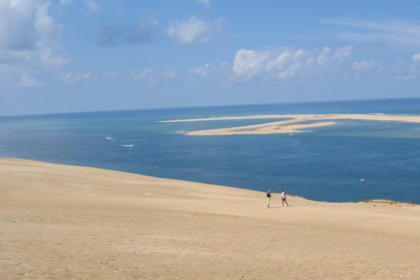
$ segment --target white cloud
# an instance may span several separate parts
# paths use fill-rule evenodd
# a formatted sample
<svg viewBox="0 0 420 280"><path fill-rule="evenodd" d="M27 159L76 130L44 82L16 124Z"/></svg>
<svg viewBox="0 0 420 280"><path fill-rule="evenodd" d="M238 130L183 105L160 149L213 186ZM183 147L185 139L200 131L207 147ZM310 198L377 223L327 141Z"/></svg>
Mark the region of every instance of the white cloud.
<svg viewBox="0 0 420 280"><path fill-rule="evenodd" d="M206 21L201 20L191 16L188 20L182 21L178 21L170 25L167 31L168 36L173 38L184 44L203 43L209 41L214 34L216 32L220 30L222 26L222 21L223 20L219 19L214 22Z"/></svg>
<svg viewBox="0 0 420 280"><path fill-rule="evenodd" d="M320 21L324 23L344 26L358 29L359 30L348 32L341 32L337 34L337 37L348 41L352 41L376 43L386 43L394 45L411 46L420 46L420 25L401 21L370 22L368 21L344 21L327 19Z"/></svg>
<svg viewBox="0 0 420 280"><path fill-rule="evenodd" d="M43 65L49 67L56 67L64 65L69 63L71 60L70 58L63 56L59 56L54 54L54 50L49 47L47 47L39 51L39 58L40 58Z"/></svg>
<svg viewBox="0 0 420 280"><path fill-rule="evenodd" d="M93 78L90 72L82 73L77 73L67 72L65 73L61 73L61 75L60 75L64 83L69 84L74 84L83 81L93 80Z"/></svg>
<svg viewBox="0 0 420 280"><path fill-rule="evenodd" d="M333 75L339 72L341 66L346 59L352 55L352 46L346 46L334 50L330 48L326 47L321 50L306 51L301 49L289 49L275 53L268 51L259 51L242 49L237 51L233 64L232 70L237 77L245 80L256 79L266 80L275 79L307 78L311 76L315 76L321 73Z"/></svg>
<svg viewBox="0 0 420 280"><path fill-rule="evenodd" d="M240 49L242 50L237 51L234 61L233 68L234 73L238 75L243 77L250 78L257 76L257 74L262 72L262 71L266 66L271 53L267 52L260 52L252 50Z"/></svg>
<svg viewBox="0 0 420 280"><path fill-rule="evenodd" d="M141 82L146 83L151 85L156 83L156 80L152 77L153 69L151 68L145 68L139 72L133 71L130 72L130 75L133 81L137 82Z"/></svg>
<svg viewBox="0 0 420 280"><path fill-rule="evenodd" d="M416 63L414 56L412 61L404 59L398 59L391 61L378 61L374 59L357 61L352 64L352 69L354 72L356 80L363 78L364 79L385 79L390 80L392 79L399 82L414 80L418 80L420 77L420 63Z"/></svg>
<svg viewBox="0 0 420 280"><path fill-rule="evenodd" d="M351 46L347 46L340 48L336 49L336 50L334 53L334 54L331 59L336 62L341 63L346 59L351 56L353 48L353 46L349 45Z"/></svg>
<svg viewBox="0 0 420 280"><path fill-rule="evenodd" d="M417 53L413 55L412 58L413 63L420 62L420 53Z"/></svg>
<svg viewBox="0 0 420 280"><path fill-rule="evenodd" d="M39 87L43 85L33 77L27 74L23 74L25 75L22 75L20 80L17 85L20 87L26 87L28 88Z"/></svg>
<svg viewBox="0 0 420 280"><path fill-rule="evenodd" d="M354 71L355 77L358 80L362 78L367 79L374 79L385 78L384 74L386 74L386 67L384 68L382 63L376 61L376 60L372 59L370 60L363 60L357 61L352 64L352 70Z"/></svg>
<svg viewBox="0 0 420 280"><path fill-rule="evenodd" d="M38 0L24 0L20 1L14 0L0 0L0 62L8 72L9 74L19 79L23 79L21 85L30 84L28 76L24 75L40 68L50 69L68 63L69 59L56 53L59 45L60 30L62 26L58 25L49 13L50 2Z"/></svg>
<svg viewBox="0 0 420 280"><path fill-rule="evenodd" d="M191 68L190 71L191 72L198 75L202 77L206 77L210 74L211 70L211 65L212 64L208 63L204 65L205 66L195 68Z"/></svg>
<svg viewBox="0 0 420 280"><path fill-rule="evenodd" d="M18 1L8 0L2 0L0 3L0 48L2 49L20 51L29 51L41 48L51 44L59 28L59 27L49 15L48 12L49 3L35 0Z"/></svg>
<svg viewBox="0 0 420 280"><path fill-rule="evenodd" d="M98 13L102 11L102 7L95 1L93 0L84 0L83 3L90 12L94 13Z"/></svg>
<svg viewBox="0 0 420 280"><path fill-rule="evenodd" d="M375 60L374 59L367 61L368 60L363 60L356 62L355 62L352 64L352 68L355 72L360 73L362 73L370 70L374 68L375 66Z"/></svg>

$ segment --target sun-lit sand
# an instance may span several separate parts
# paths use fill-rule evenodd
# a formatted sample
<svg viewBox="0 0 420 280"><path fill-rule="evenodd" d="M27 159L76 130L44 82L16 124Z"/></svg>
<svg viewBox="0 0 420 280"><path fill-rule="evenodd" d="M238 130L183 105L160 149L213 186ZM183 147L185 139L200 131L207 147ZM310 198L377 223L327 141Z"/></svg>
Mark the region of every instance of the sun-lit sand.
<svg viewBox="0 0 420 280"><path fill-rule="evenodd" d="M156 178L126 173L90 168L50 164L32 161L2 158L0 165L0 279L256 279L420 279L420 206L386 201L351 203L330 203L309 201L299 197L289 196L290 208L282 208L278 193L273 195L273 208L266 209L264 193L254 191L182 181Z"/></svg>
<svg viewBox="0 0 420 280"><path fill-rule="evenodd" d="M281 134L300 133L308 131L308 129L312 128L335 125L337 123L330 120L357 120L380 121L420 123L420 116L391 115L375 114L295 114L293 115L265 115L247 116L225 117L198 118L194 119L186 119L161 121L161 123L188 122L192 122L230 120L259 119L287 119L287 120L263 123L254 125L240 126L227 128L192 131L188 132L187 135L227 135L250 134Z"/></svg>

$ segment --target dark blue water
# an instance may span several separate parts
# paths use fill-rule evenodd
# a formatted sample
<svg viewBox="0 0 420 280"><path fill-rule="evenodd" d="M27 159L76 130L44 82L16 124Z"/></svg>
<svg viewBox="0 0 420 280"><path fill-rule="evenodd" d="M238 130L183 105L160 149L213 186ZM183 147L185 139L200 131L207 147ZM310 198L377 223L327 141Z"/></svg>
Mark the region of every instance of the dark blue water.
<svg viewBox="0 0 420 280"><path fill-rule="evenodd" d="M269 114L318 113L359 113L420 114L420 99L337 102L193 108L87 113L0 118L0 156L22 158L53 162L106 168L162 177L181 179L253 189L265 191L269 188L276 192L285 187L290 194L299 195L310 199L328 201L356 201L377 198L382 198L420 203L420 124L397 123L393 122L341 121L336 126L313 129L310 133L287 135L185 136L184 131L260 123L266 120L253 120L177 123L157 123L161 120L215 116ZM362 177L367 178L365 183L359 182Z"/></svg>

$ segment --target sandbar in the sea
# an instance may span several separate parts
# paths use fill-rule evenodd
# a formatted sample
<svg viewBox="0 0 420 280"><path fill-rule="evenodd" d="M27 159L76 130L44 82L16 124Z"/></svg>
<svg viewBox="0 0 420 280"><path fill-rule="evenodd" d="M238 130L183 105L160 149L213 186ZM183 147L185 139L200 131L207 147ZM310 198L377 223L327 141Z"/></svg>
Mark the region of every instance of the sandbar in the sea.
<svg viewBox="0 0 420 280"><path fill-rule="evenodd" d="M289 115L270 115L240 116L219 117L186 119L161 121L161 123L190 122L212 121L225 120L240 120L263 119L285 119L287 120L268 122L258 124L225 128L193 131L187 132L187 135L230 135L253 134L290 134L307 132L309 128L314 128L327 126L331 126L336 124L335 120L358 120L396 122L420 123L420 116L374 114L298 114Z"/></svg>

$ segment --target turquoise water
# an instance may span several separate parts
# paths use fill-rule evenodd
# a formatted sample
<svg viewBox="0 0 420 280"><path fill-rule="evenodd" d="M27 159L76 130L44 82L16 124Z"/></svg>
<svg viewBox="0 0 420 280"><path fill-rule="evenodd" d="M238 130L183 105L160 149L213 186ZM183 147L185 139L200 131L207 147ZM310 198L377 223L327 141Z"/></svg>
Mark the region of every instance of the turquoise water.
<svg viewBox="0 0 420 280"><path fill-rule="evenodd" d="M34 116L6 117L0 118L0 156L22 158L119 170L161 177L181 179L246 188L264 191L269 188L276 192L284 187L290 194L299 195L310 199L326 201L355 201L380 198L420 203L420 124L342 120L336 126L316 128L309 133L290 135L245 135L192 137L183 134L187 131L201 129L218 128L261 123L267 120L248 120L178 123L158 123L162 120L219 116L234 116L264 114L325 113L357 113L420 114L420 99L336 102L214 107L86 113ZM365 183L359 182L362 177L367 179Z"/></svg>

